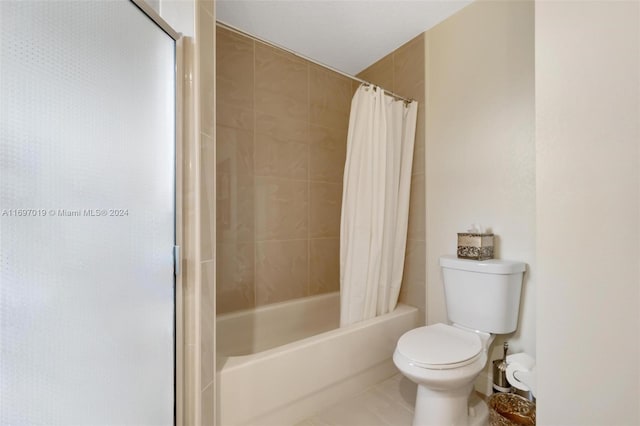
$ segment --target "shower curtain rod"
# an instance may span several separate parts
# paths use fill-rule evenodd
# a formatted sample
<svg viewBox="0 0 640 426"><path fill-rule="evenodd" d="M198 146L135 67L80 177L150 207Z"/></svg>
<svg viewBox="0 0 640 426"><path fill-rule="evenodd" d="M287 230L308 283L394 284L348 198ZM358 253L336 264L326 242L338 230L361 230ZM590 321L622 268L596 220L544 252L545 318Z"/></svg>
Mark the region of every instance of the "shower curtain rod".
<svg viewBox="0 0 640 426"><path fill-rule="evenodd" d="M372 83L317 61L297 52L272 42L260 38L252 34L221 21L216 21L216 25L220 27L255 40L275 48L283 50L298 57L327 69L361 83L370 86L376 86ZM404 102L409 103L413 102L413 99L408 99L395 93L383 88L381 88L386 94Z"/></svg>

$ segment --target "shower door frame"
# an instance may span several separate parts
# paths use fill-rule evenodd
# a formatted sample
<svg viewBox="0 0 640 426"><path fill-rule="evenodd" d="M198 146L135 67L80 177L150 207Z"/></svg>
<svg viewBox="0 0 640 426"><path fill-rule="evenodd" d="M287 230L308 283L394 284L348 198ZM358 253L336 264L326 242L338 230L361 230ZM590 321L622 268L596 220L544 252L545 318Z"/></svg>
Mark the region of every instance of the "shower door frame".
<svg viewBox="0 0 640 426"><path fill-rule="evenodd" d="M175 153L174 176L174 209L175 221L174 225L175 245L178 249L174 253L174 291L174 425L183 425L183 364L183 302L182 281L183 269L181 252L183 248L183 224L182 220L183 204L182 183L183 163L183 103L184 99L182 77L185 68L184 61L184 38L181 33L176 31L144 0L129 0L163 31L173 39L175 44L174 57L175 115L175 124L174 147Z"/></svg>
<svg viewBox="0 0 640 426"><path fill-rule="evenodd" d="M184 132L186 127L184 113L186 109L184 104L185 94L185 70L189 68L186 62L185 45L190 42L173 28L144 0L120 0L124 3L129 3L136 9L143 13L158 29L171 38L173 45L173 60L172 65L174 90L173 97L174 119L173 146L173 168L167 163L168 168L160 171L162 175L167 177L167 173L173 173L173 204L174 260L173 277L165 277L173 280L173 310L171 314L173 322L173 347L164 351L173 350L173 365L169 367L166 362L161 368L163 374L173 374L173 387L166 390L172 392L173 398L172 420L168 412L166 420L174 425L183 425L184 395L184 357L183 350L184 346L183 327L183 277L184 273L183 258L180 253L184 243L183 232L183 163L185 157L183 140L189 138ZM165 310L162 316L167 319L165 315L170 313ZM165 83L172 82L169 75ZM163 197L165 203L171 199ZM163 368L174 368L172 372ZM146 23L136 28L146 27Z"/></svg>

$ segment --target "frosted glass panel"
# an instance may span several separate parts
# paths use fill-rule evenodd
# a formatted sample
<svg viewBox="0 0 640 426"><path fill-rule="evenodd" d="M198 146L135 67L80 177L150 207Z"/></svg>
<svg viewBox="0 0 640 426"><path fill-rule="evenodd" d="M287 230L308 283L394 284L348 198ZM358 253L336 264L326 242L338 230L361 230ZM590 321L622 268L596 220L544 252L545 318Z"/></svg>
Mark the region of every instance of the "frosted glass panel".
<svg viewBox="0 0 640 426"><path fill-rule="evenodd" d="M0 424L95 425L158 425L174 423L174 287L172 249L174 242L174 172L175 42L129 1L4 1L0 2L0 279L1 334L0 339Z"/></svg>

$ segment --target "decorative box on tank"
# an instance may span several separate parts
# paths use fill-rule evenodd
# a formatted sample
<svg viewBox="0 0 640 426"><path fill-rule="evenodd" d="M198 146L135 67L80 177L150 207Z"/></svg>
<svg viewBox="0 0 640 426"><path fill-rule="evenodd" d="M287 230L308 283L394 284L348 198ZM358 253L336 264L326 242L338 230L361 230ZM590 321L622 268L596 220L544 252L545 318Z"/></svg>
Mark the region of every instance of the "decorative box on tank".
<svg viewBox="0 0 640 426"><path fill-rule="evenodd" d="M494 256L494 233L482 233L468 232L466 233L458 233L457 256L459 258L478 260L483 260L492 259Z"/></svg>

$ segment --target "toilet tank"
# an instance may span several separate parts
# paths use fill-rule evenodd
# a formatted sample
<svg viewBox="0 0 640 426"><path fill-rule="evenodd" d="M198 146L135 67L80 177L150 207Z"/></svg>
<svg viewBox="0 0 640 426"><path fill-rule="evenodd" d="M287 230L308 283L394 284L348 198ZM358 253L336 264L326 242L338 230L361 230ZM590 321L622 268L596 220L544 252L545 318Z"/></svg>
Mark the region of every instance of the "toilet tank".
<svg viewBox="0 0 640 426"><path fill-rule="evenodd" d="M525 264L521 262L494 259L482 261L460 259L455 256L441 256L440 263L443 273L445 295L448 317L451 322L476 330L497 334L507 334L516 330L520 303L520 297L524 272L526 268Z"/></svg>

